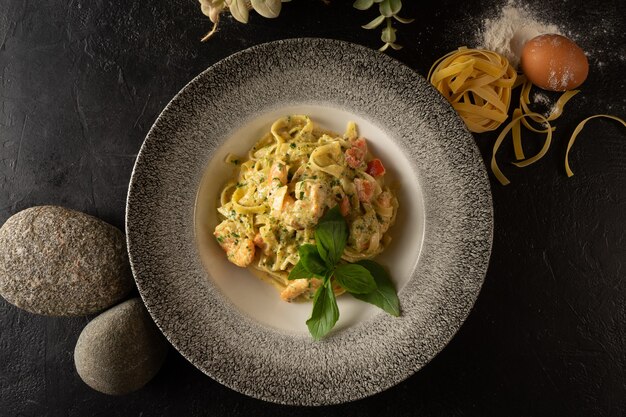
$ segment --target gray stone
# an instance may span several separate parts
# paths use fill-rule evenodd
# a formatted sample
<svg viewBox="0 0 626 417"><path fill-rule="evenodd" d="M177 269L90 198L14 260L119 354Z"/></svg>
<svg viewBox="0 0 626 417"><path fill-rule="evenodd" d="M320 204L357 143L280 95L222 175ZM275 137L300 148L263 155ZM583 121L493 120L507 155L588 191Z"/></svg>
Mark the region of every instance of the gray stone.
<svg viewBox="0 0 626 417"><path fill-rule="evenodd" d="M77 211L55 206L39 206L24 210L10 217L0 229L0 294L9 302L30 312L47 315L64 316L93 314L119 302L131 291L134 285L127 255L124 235L120 230L96 218Z"/></svg>
<svg viewBox="0 0 626 417"><path fill-rule="evenodd" d="M74 353L76 370L84 382L95 390L112 395L123 395L137 390L142 387L156 375L166 356L168 345L149 315L140 298L134 298L114 307L98 316L85 327L79 337Z"/></svg>

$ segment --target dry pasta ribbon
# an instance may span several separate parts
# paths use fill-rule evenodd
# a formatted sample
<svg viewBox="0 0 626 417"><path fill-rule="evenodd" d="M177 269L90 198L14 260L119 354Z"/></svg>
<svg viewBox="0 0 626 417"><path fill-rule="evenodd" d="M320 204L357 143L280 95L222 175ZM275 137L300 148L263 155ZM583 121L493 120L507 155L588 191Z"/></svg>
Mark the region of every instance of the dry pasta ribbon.
<svg viewBox="0 0 626 417"><path fill-rule="evenodd" d="M513 116L511 121L508 125L504 127L493 146L491 165L492 171L502 185L508 185L510 182L498 167L496 159L496 154L502 143L510 131L511 133L515 157L517 161L512 164L518 167L525 167L536 162L546 154L552 141L552 133L557 129L549 123L560 117L567 102L580 92L577 90L572 90L564 92L559 98L553 107L549 115L545 116L535 112L529 107L530 101L530 94L533 84L522 76L518 86L521 86L519 107L513 111ZM522 125L531 131L536 133L545 134L546 138L540 151L532 157L526 158L523 148L522 137ZM534 127L531 122L541 124L542 128ZM566 170L569 168L566 164Z"/></svg>
<svg viewBox="0 0 626 417"><path fill-rule="evenodd" d="M530 118L542 121L549 125L547 118L538 113L528 113L524 114L515 110L513 119L503 128L494 144L490 166L495 176L502 185L506 185L510 183L507 177L501 171L497 163L496 154L507 135L513 129L514 145L516 142L515 136L520 134L520 121L526 118ZM537 161L545 155L551 143L553 129L550 128L545 131L546 137L541 150L534 156L513 164L518 167L522 167L530 165Z"/></svg>

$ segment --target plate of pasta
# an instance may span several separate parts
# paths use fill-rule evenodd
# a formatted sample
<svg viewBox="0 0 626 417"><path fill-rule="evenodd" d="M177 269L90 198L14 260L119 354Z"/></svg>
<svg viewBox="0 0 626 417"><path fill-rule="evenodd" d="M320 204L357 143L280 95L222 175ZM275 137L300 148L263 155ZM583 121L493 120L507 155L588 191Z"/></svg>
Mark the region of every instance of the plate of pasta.
<svg viewBox="0 0 626 417"><path fill-rule="evenodd" d="M412 375L443 349L467 317L480 289L490 256L493 225L491 197L486 171L473 139L449 104L419 75L393 59L355 44L325 39L292 39L255 46L217 63L196 77L168 104L148 134L136 161L129 190L126 221L129 255L138 289L153 319L170 342L190 362L217 381L244 394L272 402L297 405L329 405L359 399L387 389Z"/></svg>

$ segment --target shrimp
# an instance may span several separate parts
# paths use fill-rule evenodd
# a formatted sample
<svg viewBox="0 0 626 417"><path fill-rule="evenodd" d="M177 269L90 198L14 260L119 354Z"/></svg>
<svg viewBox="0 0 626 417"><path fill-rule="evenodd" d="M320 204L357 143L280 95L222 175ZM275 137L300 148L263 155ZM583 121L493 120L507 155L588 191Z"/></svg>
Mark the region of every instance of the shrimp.
<svg viewBox="0 0 626 417"><path fill-rule="evenodd" d="M363 137L355 140L352 144L352 146L345 151L345 156L346 162L350 167L355 169L361 166L368 151L366 141Z"/></svg>
<svg viewBox="0 0 626 417"><path fill-rule="evenodd" d="M301 181L296 187L296 192L297 200L290 199L286 199L283 209L281 213L286 224L296 229L301 229L316 225L324 210L327 193L321 184L314 183L309 185Z"/></svg>
<svg viewBox="0 0 626 417"><path fill-rule="evenodd" d="M238 266L242 267L246 267L253 261L255 254L255 245L252 239L247 238L244 234L238 233L237 224L232 220L225 220L217 226L214 232L214 235L219 244L226 253L229 261Z"/></svg>
<svg viewBox="0 0 626 417"><path fill-rule="evenodd" d="M363 215L357 218L351 223L348 241L349 245L359 251L364 251L371 247L371 243L380 239L380 234L379 223L376 217L376 213L370 206Z"/></svg>
<svg viewBox="0 0 626 417"><path fill-rule="evenodd" d="M354 183L357 193L359 200L364 203L370 203L374 193L375 187L374 183L368 180L366 180L359 178L354 179Z"/></svg>
<svg viewBox="0 0 626 417"><path fill-rule="evenodd" d="M340 212L345 218L349 213L351 208L349 199L347 196L343 196L343 197L339 204Z"/></svg>
<svg viewBox="0 0 626 417"><path fill-rule="evenodd" d="M267 180L268 183L271 184L277 179L280 183L280 184L285 185L287 182L288 173L288 169L287 165L282 162L278 161L274 162L270 168L269 173Z"/></svg>
<svg viewBox="0 0 626 417"><path fill-rule="evenodd" d="M297 279L292 281L280 294L281 299L285 301L290 302L302 294L309 289L309 280L305 278L300 278L302 279Z"/></svg>
<svg viewBox="0 0 626 417"><path fill-rule="evenodd" d="M317 288L321 285L322 281L316 278L306 279L308 278L300 278L292 281L280 294L281 299L285 301L290 302L294 300L298 297L306 293L313 294Z"/></svg>
<svg viewBox="0 0 626 417"><path fill-rule="evenodd" d="M367 232L367 224L363 218L357 218L352 222L349 237L349 244L354 247L359 251L363 251L367 248L370 236Z"/></svg>
<svg viewBox="0 0 626 417"><path fill-rule="evenodd" d="M265 242L260 233L257 233L254 238L253 241L256 247L257 247L262 250L264 254L268 255L269 253L269 245Z"/></svg>
<svg viewBox="0 0 626 417"><path fill-rule="evenodd" d="M380 233L383 234L387 232L392 223L394 219L393 198L392 194L388 191L383 191L376 199L376 203L378 206L378 211L380 215Z"/></svg>
<svg viewBox="0 0 626 417"><path fill-rule="evenodd" d="M377 202L381 207L386 208L390 208L392 205L392 201L393 197L391 193L388 191L384 191L377 197Z"/></svg>
<svg viewBox="0 0 626 417"><path fill-rule="evenodd" d="M288 186L283 186L274 191L270 192L270 196L273 200L271 205L272 211L279 212L288 204L294 200L289 196L288 191Z"/></svg>

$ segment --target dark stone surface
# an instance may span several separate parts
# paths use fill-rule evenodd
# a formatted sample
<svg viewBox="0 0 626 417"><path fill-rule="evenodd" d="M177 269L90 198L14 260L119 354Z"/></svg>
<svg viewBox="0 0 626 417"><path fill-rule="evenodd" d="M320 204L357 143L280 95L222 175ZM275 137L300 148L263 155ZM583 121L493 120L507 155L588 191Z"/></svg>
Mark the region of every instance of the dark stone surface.
<svg viewBox="0 0 626 417"><path fill-rule="evenodd" d="M95 318L84 328L79 337L74 352L74 360L77 372L86 384L100 392L112 395L123 395L140 389L156 375L166 356L169 345L152 320L140 298L132 298L106 311Z"/></svg>
<svg viewBox="0 0 626 417"><path fill-rule="evenodd" d="M16 306L38 314L60 316L78 316L97 313L117 303L130 293L135 286L128 259L124 235L120 230L96 218L77 211L55 206L38 206L26 209L10 217L0 229L0 296Z"/></svg>
<svg viewBox="0 0 626 417"><path fill-rule="evenodd" d="M296 415L569 416L626 416L626 280L626 134L621 126L607 121L595 121L579 138L570 157L575 176L569 179L562 172L566 139L580 119L600 111L626 117L626 5L622 0L562 2L531 1L544 19L562 25L590 55L590 77L556 124L555 143L546 158L525 170L501 164L513 183L505 188L492 181L495 213L495 237L490 267L480 297L464 326L447 347L419 373L382 394L350 404L318 409L277 406L238 395L203 375L172 351L158 376L143 389L124 397L109 397L93 391L80 380L73 366L72 351L87 318L63 319L34 316L0 300L0 414L10 416L268 415ZM253 15L246 27L225 18L216 39L202 45L197 41L210 27L193 0L142 2L86 0L35 2L20 0L0 0L0 223L23 208L41 204L59 204L92 214L122 228L126 192L134 158L150 125L167 102L190 79L212 63L240 49L269 40L307 35L343 39L378 48L379 31L365 31L358 26L372 19L373 13L353 12L348 1L335 0L331 6L304 0L287 3L280 19L269 21ZM482 17L498 10L503 2L446 1L405 3L405 15L417 18L413 24L400 26L398 36L405 49L389 53L424 75L435 59L462 44L472 45ZM488 159L495 134L482 134L475 137L484 157ZM503 161L513 157L508 145L498 156Z"/></svg>

